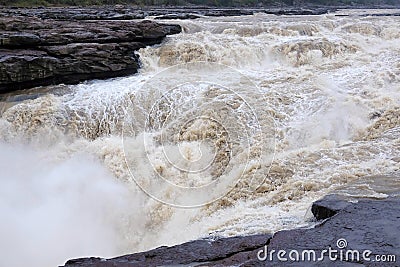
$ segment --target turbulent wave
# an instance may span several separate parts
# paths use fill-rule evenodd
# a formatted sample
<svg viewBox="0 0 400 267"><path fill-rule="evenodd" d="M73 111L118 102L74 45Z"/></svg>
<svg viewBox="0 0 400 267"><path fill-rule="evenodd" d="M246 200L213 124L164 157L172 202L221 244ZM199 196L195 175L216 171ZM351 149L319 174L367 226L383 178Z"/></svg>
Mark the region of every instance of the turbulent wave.
<svg viewBox="0 0 400 267"><path fill-rule="evenodd" d="M400 37L398 17L360 17L350 11L350 17L337 17L333 15L280 17L258 14L253 16L222 18L203 18L191 21L177 21L184 29L183 33L169 37L162 45L139 50L143 68L138 75L104 81L93 81L55 91L44 88L35 89L35 96L22 101L12 95L4 102L0 120L1 157L7 174L2 175L5 191L15 191L15 196L1 195L0 212L15 215L4 222L14 227L0 247L17 251L22 237L16 233L23 230L35 240L34 232L43 232L44 218L55 221L47 239L41 240L41 245L55 251L53 259L38 262L37 266L60 264L67 258L94 253L101 256L121 254L185 241L209 235L231 235L267 232L308 224L306 213L310 202L343 185L354 183L362 184L364 176L396 172L399 168L399 126ZM92 227L105 235L96 236L91 232L76 237L83 246L76 250L65 247L55 248L50 235L89 221ZM6 203L29 202L32 198L45 203L41 210L34 203L28 205L30 225L13 224L11 219L20 217L21 209ZM158 202L144 193L157 194L157 199L170 204L206 204L196 208L184 209ZM214 192L224 192L215 202L205 201ZM189 191L209 185L214 185L213 190L201 192ZM38 189L36 196L26 195L22 188ZM66 220L58 221L54 212L55 208ZM371 189L368 194L381 197L380 193ZM22 164L26 170L21 170L15 162ZM7 260L1 259L0 264L9 265ZM57 236L60 241L71 237Z"/></svg>

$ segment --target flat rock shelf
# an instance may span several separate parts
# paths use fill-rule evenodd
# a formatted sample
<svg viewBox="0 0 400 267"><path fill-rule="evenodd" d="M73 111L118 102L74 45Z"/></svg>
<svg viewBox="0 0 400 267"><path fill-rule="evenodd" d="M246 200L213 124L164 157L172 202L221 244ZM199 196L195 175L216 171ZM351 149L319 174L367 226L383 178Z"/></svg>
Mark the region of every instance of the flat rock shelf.
<svg viewBox="0 0 400 267"><path fill-rule="evenodd" d="M13 13L11 8L8 13L3 11L0 20L0 93L46 85L63 83L71 84L90 79L102 79L128 75L137 72L139 65L139 58L134 52L139 49L149 45L159 44L168 34L176 34L181 32L180 26L171 24L167 25L147 20L131 20L127 21L115 20L77 20L72 17L59 19L42 17L27 14Z"/></svg>

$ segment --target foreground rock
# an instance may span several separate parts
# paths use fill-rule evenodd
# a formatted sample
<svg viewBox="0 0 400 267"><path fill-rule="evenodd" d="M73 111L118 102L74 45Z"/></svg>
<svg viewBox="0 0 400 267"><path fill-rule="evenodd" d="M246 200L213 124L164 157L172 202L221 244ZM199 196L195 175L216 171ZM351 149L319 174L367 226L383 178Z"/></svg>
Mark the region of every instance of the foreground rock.
<svg viewBox="0 0 400 267"><path fill-rule="evenodd" d="M179 33L182 29L177 25L165 25L150 21L109 21L65 20L45 19L28 16L13 16L9 15L0 17L0 93L42 85L65 83L71 84L89 79L110 78L135 73L139 67L138 56L134 54L134 51L149 45L161 43L166 35Z"/></svg>
<svg viewBox="0 0 400 267"><path fill-rule="evenodd" d="M224 238L216 240L198 240L189 242L181 245L170 247L162 247L146 252L118 257L110 260L106 260L99 258L92 258L71 260L66 263L66 266L141 266L163 266L170 265L174 266L178 265L191 266L198 264L209 262L209 263L230 257L235 254L248 251L249 250L253 250L265 245L271 235L253 235L255 236L240 237Z"/></svg>
<svg viewBox="0 0 400 267"><path fill-rule="evenodd" d="M330 195L314 203L312 209L314 216L318 218L328 218L310 229L297 229L277 232L273 236L263 235L227 238L216 240L198 240L171 247L161 247L150 251L123 256L111 259L91 258L71 260L66 263L65 267L86 267L127 266L131 267L140 266L399 266L400 254L400 198L397 194L381 200L371 199L360 199L349 202L347 198L337 195ZM286 261L279 261L276 254L280 250L286 250ZM385 263L375 261L378 255L385 255L386 259ZM299 261L296 260L296 254L292 253L292 261L288 256L291 250L296 250L299 254ZM328 252L322 253L324 249L328 250L337 251L330 255L337 260L330 260ZM312 253L309 260L309 250L315 251L315 259ZM262 258L266 255L268 256L265 261L258 260L258 256ZM269 252L275 250L271 261ZM359 252L359 256L353 255L355 249ZM361 255L367 250L366 259ZM304 260L300 257L305 250Z"/></svg>

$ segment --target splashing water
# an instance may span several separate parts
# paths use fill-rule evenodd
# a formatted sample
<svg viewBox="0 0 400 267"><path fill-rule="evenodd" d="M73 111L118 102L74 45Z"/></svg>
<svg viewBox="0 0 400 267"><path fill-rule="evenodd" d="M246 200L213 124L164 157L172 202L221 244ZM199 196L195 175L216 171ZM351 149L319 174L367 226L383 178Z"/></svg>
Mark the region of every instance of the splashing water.
<svg viewBox="0 0 400 267"><path fill-rule="evenodd" d="M21 101L13 94L4 99L0 122L1 170L0 211L5 217L1 224L2 236L0 247L9 257L0 258L0 265L25 266L25 261L15 262L20 254L26 255L30 265L39 266L61 264L68 258L82 256L112 256L181 242L210 235L226 236L270 232L308 224L307 211L311 202L345 184L373 184L362 176L393 173L399 171L400 95L400 40L399 17L357 17L357 11L346 11L351 16L339 17L334 15L277 17L263 14L241 17L204 18L177 22L182 25L184 32L168 38L162 45L139 50L143 67L138 75L104 81L93 81L73 86L34 89L34 97ZM375 197L383 196L372 187L362 194Z"/></svg>

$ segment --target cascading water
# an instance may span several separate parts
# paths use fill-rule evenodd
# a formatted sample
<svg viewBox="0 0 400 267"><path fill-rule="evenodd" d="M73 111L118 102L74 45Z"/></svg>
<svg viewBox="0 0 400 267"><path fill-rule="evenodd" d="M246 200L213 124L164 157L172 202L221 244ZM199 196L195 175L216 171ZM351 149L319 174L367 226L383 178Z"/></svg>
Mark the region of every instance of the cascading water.
<svg viewBox="0 0 400 267"><path fill-rule="evenodd" d="M185 29L183 33L168 37L163 44L139 50L143 69L136 75L104 81L93 81L73 86L57 87L53 90L35 89L36 97L21 101L10 95L4 102L0 120L1 162L0 212L4 215L0 227L0 247L4 254L0 262L2 266L25 266L28 259L30 265L43 266L61 264L68 258L93 255L106 257L174 244L211 235L225 236L269 232L308 224L307 211L312 201L345 184L360 182L358 187L369 187L363 193L376 197L386 197L360 178L366 175L383 174L399 171L400 141L400 40L399 17L359 17L356 11L346 11L349 17L338 17L333 14L317 16L276 16L257 14L253 16L176 21Z"/></svg>

